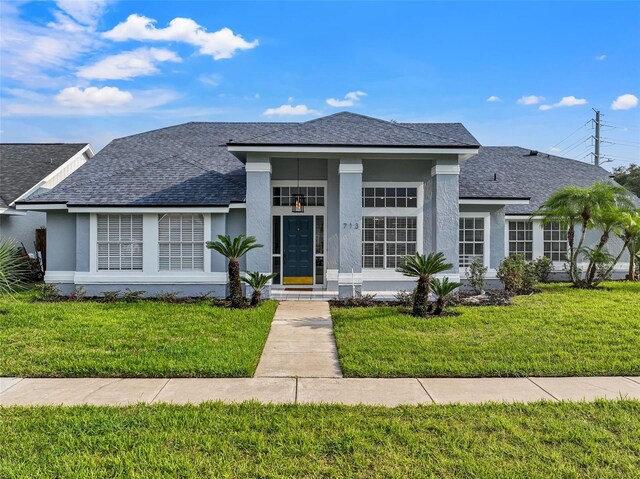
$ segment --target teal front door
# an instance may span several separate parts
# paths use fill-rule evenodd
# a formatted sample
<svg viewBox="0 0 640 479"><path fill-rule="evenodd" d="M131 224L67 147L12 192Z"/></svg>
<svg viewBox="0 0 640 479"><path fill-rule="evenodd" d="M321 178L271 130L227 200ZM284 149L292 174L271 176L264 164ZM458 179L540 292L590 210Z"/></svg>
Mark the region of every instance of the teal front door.
<svg viewBox="0 0 640 479"><path fill-rule="evenodd" d="M283 244L284 248L283 265L283 285L301 284L308 285L313 284L313 216L285 216L283 219Z"/></svg>

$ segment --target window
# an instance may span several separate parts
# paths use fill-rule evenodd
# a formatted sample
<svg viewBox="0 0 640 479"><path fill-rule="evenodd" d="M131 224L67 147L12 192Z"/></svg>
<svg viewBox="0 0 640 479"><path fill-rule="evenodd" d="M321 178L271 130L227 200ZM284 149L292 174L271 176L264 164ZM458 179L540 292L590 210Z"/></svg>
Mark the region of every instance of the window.
<svg viewBox="0 0 640 479"><path fill-rule="evenodd" d="M142 270L143 252L143 231L141 214L98 214L97 219L97 262L98 270Z"/></svg>
<svg viewBox="0 0 640 479"><path fill-rule="evenodd" d="M554 261L565 261L567 252L567 230L558 222L552 222L544 225L544 246L543 255Z"/></svg>
<svg viewBox="0 0 640 479"><path fill-rule="evenodd" d="M417 245L417 218L413 216L364 216L363 221L362 235L363 259L363 268L395 268L400 265L402 256L415 254Z"/></svg>
<svg viewBox="0 0 640 479"><path fill-rule="evenodd" d="M324 284L324 216L318 214L315 218L315 280L316 284Z"/></svg>
<svg viewBox="0 0 640 479"><path fill-rule="evenodd" d="M417 187L364 187L362 190L362 207L373 207L378 208L382 207L391 208L402 207L413 208L417 207Z"/></svg>
<svg viewBox="0 0 640 479"><path fill-rule="evenodd" d="M164 271L196 270L203 271L204 267L204 218L202 214L165 214L159 216L159 270Z"/></svg>
<svg viewBox="0 0 640 479"><path fill-rule="evenodd" d="M291 197L293 194L300 193L305 195L305 206L325 206L325 198L324 187L320 186L292 186L290 187L273 187L273 206L291 206Z"/></svg>
<svg viewBox="0 0 640 479"><path fill-rule="evenodd" d="M533 224L529 221L509 221L509 255L518 254L523 255L525 259L529 261L533 259Z"/></svg>
<svg viewBox="0 0 640 479"><path fill-rule="evenodd" d="M465 217L459 219L459 267L468 267L471 262L477 257L484 259L484 237L485 219L481 217Z"/></svg>

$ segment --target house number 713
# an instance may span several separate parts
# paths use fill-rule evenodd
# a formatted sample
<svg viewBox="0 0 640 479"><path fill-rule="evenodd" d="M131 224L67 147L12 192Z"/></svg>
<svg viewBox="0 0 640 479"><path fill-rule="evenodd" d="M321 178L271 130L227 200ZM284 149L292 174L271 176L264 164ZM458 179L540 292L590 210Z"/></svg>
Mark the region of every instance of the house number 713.
<svg viewBox="0 0 640 479"><path fill-rule="evenodd" d="M359 223L355 222L357 223L343 223L343 229L359 229Z"/></svg>

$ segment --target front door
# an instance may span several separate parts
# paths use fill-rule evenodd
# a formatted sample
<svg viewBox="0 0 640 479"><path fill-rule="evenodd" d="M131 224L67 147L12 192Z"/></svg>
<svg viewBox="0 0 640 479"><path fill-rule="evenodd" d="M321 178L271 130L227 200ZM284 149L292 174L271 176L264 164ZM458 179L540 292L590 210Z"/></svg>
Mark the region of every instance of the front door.
<svg viewBox="0 0 640 479"><path fill-rule="evenodd" d="M283 285L302 284L313 284L313 216L283 216L283 223L284 254L283 261Z"/></svg>

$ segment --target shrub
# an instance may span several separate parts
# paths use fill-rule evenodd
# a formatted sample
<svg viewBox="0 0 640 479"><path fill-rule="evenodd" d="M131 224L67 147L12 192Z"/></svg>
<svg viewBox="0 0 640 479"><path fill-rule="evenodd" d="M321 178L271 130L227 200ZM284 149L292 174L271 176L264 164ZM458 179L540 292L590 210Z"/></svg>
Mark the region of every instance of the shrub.
<svg viewBox="0 0 640 479"><path fill-rule="evenodd" d="M247 272L247 276L240 279L254 290L251 297L251 306L257 306L261 301L262 294L262 290L267 286L268 282L278 275L275 273L267 274L263 274L259 272Z"/></svg>
<svg viewBox="0 0 640 479"><path fill-rule="evenodd" d="M471 286L477 294L484 294L486 281L485 280L485 276L488 269L483 263L483 259L480 257L476 257L469 265L465 273L466 276Z"/></svg>
<svg viewBox="0 0 640 479"><path fill-rule="evenodd" d="M118 300L120 295L120 290L115 290L117 291L106 291L102 293L103 295L103 301L108 303L117 301Z"/></svg>
<svg viewBox="0 0 640 479"><path fill-rule="evenodd" d="M133 303L137 302L141 299L145 292L144 290L140 290L132 291L128 287L122 295L122 300L125 302L129 303Z"/></svg>
<svg viewBox="0 0 640 479"><path fill-rule="evenodd" d="M55 301L59 299L61 295L58 286L54 284L50 283L43 283L39 289L39 296L42 301Z"/></svg>
<svg viewBox="0 0 640 479"><path fill-rule="evenodd" d="M450 282L448 277L444 277L442 280L435 278L431 278L431 287L436 296L436 306L433 314L437 317L441 315L447 303L448 297L462 284L457 282Z"/></svg>
<svg viewBox="0 0 640 479"><path fill-rule="evenodd" d="M528 294L534 291L534 288L537 281L537 274L535 264L531 262L527 262L522 254L514 254L504 259L501 263L497 271L497 276L503 284L506 291L513 294Z"/></svg>
<svg viewBox="0 0 640 479"><path fill-rule="evenodd" d="M87 295L86 296L86 291L84 287L82 286L77 286L70 294L68 297L69 302L70 301L79 302L85 300Z"/></svg>
<svg viewBox="0 0 640 479"><path fill-rule="evenodd" d="M551 272L553 268L553 261L549 258L545 256L542 256L533 261L537 279L540 282L548 282L550 277Z"/></svg>
<svg viewBox="0 0 640 479"><path fill-rule="evenodd" d="M14 292L15 287L21 284L25 280L28 271L27 262L21 255L15 244L9 240L0 240L0 295Z"/></svg>
<svg viewBox="0 0 640 479"><path fill-rule="evenodd" d="M375 300L375 294L363 294L358 297L352 297L341 299L335 299L331 301L331 305L339 307L366 307L375 306L379 304L379 302Z"/></svg>
<svg viewBox="0 0 640 479"><path fill-rule="evenodd" d="M395 299L400 306L408 307L412 305L414 300L415 290L409 292L405 290L399 290L395 295Z"/></svg>
<svg viewBox="0 0 640 479"><path fill-rule="evenodd" d="M172 303L179 302L179 300L178 296L180 292L170 292L160 291L155 297L156 300L163 302Z"/></svg>

